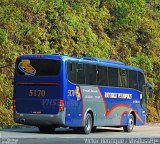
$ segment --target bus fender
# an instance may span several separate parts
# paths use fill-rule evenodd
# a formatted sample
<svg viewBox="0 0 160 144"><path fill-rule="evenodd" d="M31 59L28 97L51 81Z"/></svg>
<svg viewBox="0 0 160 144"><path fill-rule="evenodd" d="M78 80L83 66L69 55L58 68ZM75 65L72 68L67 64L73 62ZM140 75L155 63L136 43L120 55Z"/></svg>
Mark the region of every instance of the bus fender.
<svg viewBox="0 0 160 144"><path fill-rule="evenodd" d="M120 125L128 125L129 120L131 113L133 115L134 119L134 125L136 125L136 115L134 111L134 110L131 109L130 111L124 111L121 116Z"/></svg>

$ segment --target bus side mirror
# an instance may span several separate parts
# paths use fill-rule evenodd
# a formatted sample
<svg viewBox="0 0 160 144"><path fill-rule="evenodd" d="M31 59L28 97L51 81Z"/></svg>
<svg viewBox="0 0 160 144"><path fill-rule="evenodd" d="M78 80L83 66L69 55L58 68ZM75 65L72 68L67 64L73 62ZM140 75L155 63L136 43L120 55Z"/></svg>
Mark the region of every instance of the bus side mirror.
<svg viewBox="0 0 160 144"><path fill-rule="evenodd" d="M146 83L146 86L149 90L149 97L151 98L153 95L153 91L154 93L153 88L153 87L150 83Z"/></svg>

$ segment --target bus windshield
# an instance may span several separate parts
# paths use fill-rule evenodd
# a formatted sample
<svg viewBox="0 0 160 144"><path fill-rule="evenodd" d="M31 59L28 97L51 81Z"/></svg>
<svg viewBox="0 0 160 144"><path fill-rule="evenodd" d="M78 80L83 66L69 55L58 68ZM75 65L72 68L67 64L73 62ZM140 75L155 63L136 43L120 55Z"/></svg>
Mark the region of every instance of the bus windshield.
<svg viewBox="0 0 160 144"><path fill-rule="evenodd" d="M60 62L59 60L43 59L17 59L16 66L16 70L18 74L24 76L22 75L29 76L49 76L58 75L60 71Z"/></svg>

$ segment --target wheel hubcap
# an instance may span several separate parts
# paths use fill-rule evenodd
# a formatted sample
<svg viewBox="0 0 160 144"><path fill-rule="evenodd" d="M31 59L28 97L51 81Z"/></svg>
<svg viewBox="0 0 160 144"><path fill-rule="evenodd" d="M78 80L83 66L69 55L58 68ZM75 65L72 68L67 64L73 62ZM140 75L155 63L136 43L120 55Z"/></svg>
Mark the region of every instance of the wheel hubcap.
<svg viewBox="0 0 160 144"><path fill-rule="evenodd" d="M133 129L133 119L131 117L129 120L129 128L132 129Z"/></svg>
<svg viewBox="0 0 160 144"><path fill-rule="evenodd" d="M89 116L86 118L86 124L85 122L86 128L88 131L91 129L91 122L92 124L91 119Z"/></svg>

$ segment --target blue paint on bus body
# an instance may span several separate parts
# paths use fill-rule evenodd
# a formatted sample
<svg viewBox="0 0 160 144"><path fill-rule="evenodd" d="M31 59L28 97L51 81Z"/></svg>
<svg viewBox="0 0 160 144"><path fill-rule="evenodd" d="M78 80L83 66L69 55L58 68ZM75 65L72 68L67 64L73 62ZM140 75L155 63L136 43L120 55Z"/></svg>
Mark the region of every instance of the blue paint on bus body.
<svg viewBox="0 0 160 144"><path fill-rule="evenodd" d="M61 64L60 73L55 76L27 76L23 75L15 74L14 97L16 100L17 107L15 111L16 122L21 124L20 119L24 117L18 117L17 118L16 114L22 114L26 115L31 113L33 117L37 115L33 113L48 114L53 115L53 116L59 113L58 100L62 99L64 102L66 111L65 112L65 123L64 125L72 127L83 126L84 122L84 118L87 111L91 110L93 112L94 124L96 126L121 126L128 125L128 118L131 111L135 113L136 119L136 125L141 125L145 124L146 118L146 109L142 108L140 96L141 92L137 90L129 88L104 86L88 85L79 85L71 83L67 79L66 69L67 69L66 65L67 61L72 61L87 64L91 64L111 67L115 67L123 69L135 70L135 71L143 73L143 71L139 68L127 65L114 61L110 61L99 59L90 60L81 58L75 58L66 56L58 55L23 55L17 59L43 59L60 60ZM29 90L45 90L46 92L45 97L41 96L29 96ZM129 97L127 98L116 98L116 93L118 97L122 97L126 94L131 94L132 98L130 100L129 95L125 95ZM77 96L79 92L80 93L80 97ZM35 123L31 125L37 125L35 121ZM53 125L57 125L53 121ZM112 97L106 97L110 95ZM79 90L76 88L79 87ZM94 95L94 98L91 96Z"/></svg>

